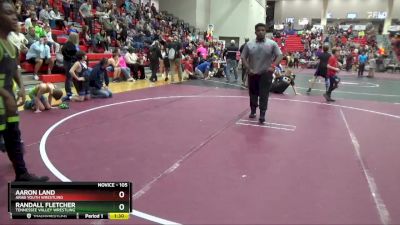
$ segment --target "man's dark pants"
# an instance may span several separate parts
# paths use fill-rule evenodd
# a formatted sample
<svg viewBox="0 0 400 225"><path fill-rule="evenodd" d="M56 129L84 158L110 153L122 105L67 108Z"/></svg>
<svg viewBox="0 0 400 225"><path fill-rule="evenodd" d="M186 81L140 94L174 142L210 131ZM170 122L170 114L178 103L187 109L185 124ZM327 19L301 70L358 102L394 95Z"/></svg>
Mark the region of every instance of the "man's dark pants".
<svg viewBox="0 0 400 225"><path fill-rule="evenodd" d="M72 76L69 71L70 71L71 67L73 66L73 62L68 61L64 61L65 74L66 78L65 83L65 90L67 94L68 97L72 96L71 84L72 82Z"/></svg>
<svg viewBox="0 0 400 225"><path fill-rule="evenodd" d="M257 107L259 106L260 110L260 112L266 112L268 105L269 92L272 82L273 76L273 72L269 71L268 72L264 72L260 74L248 75L249 97L250 95L250 107L252 111L252 113L255 113Z"/></svg>

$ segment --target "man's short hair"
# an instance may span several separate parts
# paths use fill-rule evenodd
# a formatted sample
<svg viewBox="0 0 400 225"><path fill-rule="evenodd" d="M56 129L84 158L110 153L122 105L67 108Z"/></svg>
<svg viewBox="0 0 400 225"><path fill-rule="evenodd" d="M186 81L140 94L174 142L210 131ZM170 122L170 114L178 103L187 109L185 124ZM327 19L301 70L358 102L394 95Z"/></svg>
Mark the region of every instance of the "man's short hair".
<svg viewBox="0 0 400 225"><path fill-rule="evenodd" d="M81 60L85 57L86 53L82 51L78 51L76 54L76 57L79 62Z"/></svg>
<svg viewBox="0 0 400 225"><path fill-rule="evenodd" d="M106 58L102 58L99 63L101 67L102 67L108 63L108 59Z"/></svg>
<svg viewBox="0 0 400 225"><path fill-rule="evenodd" d="M325 44L323 47L323 52L328 52L329 48L329 45Z"/></svg>
<svg viewBox="0 0 400 225"><path fill-rule="evenodd" d="M263 23L259 23L255 25L255 29L256 31L258 27L264 27L266 30L267 26Z"/></svg>
<svg viewBox="0 0 400 225"><path fill-rule="evenodd" d="M57 100L61 99L61 98L63 95L63 91L60 89L55 89L54 88L53 93L52 95L55 100Z"/></svg>

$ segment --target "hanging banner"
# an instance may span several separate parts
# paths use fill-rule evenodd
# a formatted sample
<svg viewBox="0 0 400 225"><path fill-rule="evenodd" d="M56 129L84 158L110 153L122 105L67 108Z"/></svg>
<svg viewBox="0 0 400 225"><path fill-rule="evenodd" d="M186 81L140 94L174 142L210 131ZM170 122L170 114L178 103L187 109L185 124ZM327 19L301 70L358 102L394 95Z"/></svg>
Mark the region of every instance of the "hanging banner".
<svg viewBox="0 0 400 225"><path fill-rule="evenodd" d="M348 30L350 27L350 25L339 25L339 29L346 30Z"/></svg>
<svg viewBox="0 0 400 225"><path fill-rule="evenodd" d="M387 16L387 12L383 11L384 12L378 11L369 11L371 12L367 12L368 16L368 18L377 19L385 19Z"/></svg>
<svg viewBox="0 0 400 225"><path fill-rule="evenodd" d="M397 32L395 31L400 31L400 25L393 25L389 27L388 31Z"/></svg>
<svg viewBox="0 0 400 225"><path fill-rule="evenodd" d="M321 25L313 25L313 28L317 30L323 30L323 26Z"/></svg>
<svg viewBox="0 0 400 225"><path fill-rule="evenodd" d="M282 24L275 24L274 27L275 30L283 30L284 29L284 25Z"/></svg>
<svg viewBox="0 0 400 225"><path fill-rule="evenodd" d="M357 31L361 31L366 30L366 25L354 25L354 28L353 29Z"/></svg>
<svg viewBox="0 0 400 225"><path fill-rule="evenodd" d="M308 24L309 22L308 18L301 18L303 19L299 19L298 23L300 23L298 24L304 26Z"/></svg>
<svg viewBox="0 0 400 225"><path fill-rule="evenodd" d="M357 13L348 13L347 16L348 19L353 19L357 18Z"/></svg>

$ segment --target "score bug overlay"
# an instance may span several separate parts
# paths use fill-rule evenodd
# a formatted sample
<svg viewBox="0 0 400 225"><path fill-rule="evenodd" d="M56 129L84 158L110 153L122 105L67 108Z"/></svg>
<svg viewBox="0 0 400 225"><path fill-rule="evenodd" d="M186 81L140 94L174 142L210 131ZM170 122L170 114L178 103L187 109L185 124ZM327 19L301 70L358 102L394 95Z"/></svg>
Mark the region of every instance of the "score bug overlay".
<svg viewBox="0 0 400 225"><path fill-rule="evenodd" d="M8 210L12 219L128 219L132 209L132 182L53 182L43 183L21 182L11 182L8 187L8 194L9 198L8 205Z"/></svg>

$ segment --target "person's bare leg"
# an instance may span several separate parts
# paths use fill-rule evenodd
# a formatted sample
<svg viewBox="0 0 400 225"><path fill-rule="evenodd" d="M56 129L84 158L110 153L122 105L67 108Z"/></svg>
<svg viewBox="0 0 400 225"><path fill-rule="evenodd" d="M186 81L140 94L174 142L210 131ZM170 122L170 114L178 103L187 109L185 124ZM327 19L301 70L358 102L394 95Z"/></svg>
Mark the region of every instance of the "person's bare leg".
<svg viewBox="0 0 400 225"><path fill-rule="evenodd" d="M37 100L35 100L35 108L34 106L35 113L39 113L45 110L45 106L42 104L43 103Z"/></svg>
<svg viewBox="0 0 400 225"><path fill-rule="evenodd" d="M315 75L313 79L309 81L309 90L308 88L307 93L310 93L314 86L316 82L317 78Z"/></svg>
<svg viewBox="0 0 400 225"><path fill-rule="evenodd" d="M119 68L115 68L114 70L113 79L118 79L120 77L121 69Z"/></svg>
<svg viewBox="0 0 400 225"><path fill-rule="evenodd" d="M36 58L35 63L36 61L34 69L34 74L35 74L37 75L43 63L43 60L41 59L37 59Z"/></svg>
<svg viewBox="0 0 400 225"><path fill-rule="evenodd" d="M52 70L54 66L55 62L55 59L50 59L49 64L49 69Z"/></svg>

